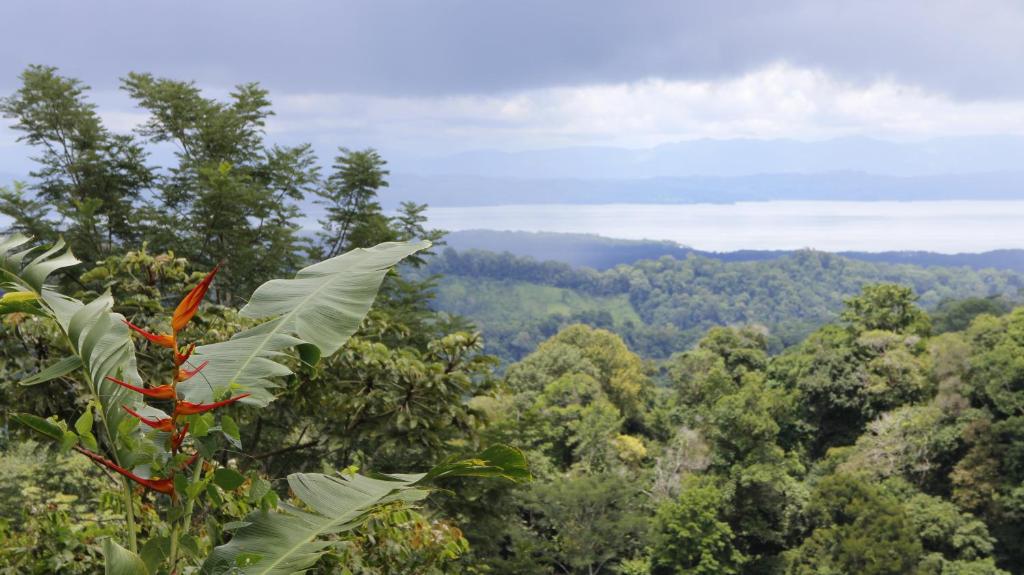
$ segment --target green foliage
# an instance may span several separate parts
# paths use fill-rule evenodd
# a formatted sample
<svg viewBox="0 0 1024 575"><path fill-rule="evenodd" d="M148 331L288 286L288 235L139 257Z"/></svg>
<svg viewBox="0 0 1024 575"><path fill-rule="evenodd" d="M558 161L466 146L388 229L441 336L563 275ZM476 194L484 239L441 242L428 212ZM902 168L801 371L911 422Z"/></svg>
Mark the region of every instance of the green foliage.
<svg viewBox="0 0 1024 575"><path fill-rule="evenodd" d="M677 500L667 502L659 507L653 522L651 573L655 575L727 575L739 573L747 559L736 547L734 534L730 526L723 518L725 510L730 504L728 496L709 479L700 479L692 476L684 480Z"/></svg>
<svg viewBox="0 0 1024 575"><path fill-rule="evenodd" d="M812 494L809 512L814 529L801 545L787 554L787 574L827 574L856 573L868 575L877 574L899 574L912 572L923 554L921 543L906 513L895 498L863 481L851 476L840 475L823 479Z"/></svg>
<svg viewBox="0 0 1024 575"><path fill-rule="evenodd" d="M799 342L822 324L837 319L845 299L856 296L863 286L883 282L899 284L892 295L911 287L919 295L921 308L930 309L944 300L969 297L1003 296L1017 302L1023 278L1014 272L917 266L864 262L820 252L802 251L772 260L727 262L698 256L641 261L600 271L488 252L447 250L429 264L426 272L441 274L436 309L474 319L488 340L488 349L508 360L517 360L567 324L584 323L616 332L643 357L664 358L693 346L711 328L724 325L767 325L768 348L774 352ZM899 308L892 308L873 319L902 321ZM928 320L904 305L919 321Z"/></svg>
<svg viewBox="0 0 1024 575"><path fill-rule="evenodd" d="M302 506L287 506L280 512L255 511L248 515L227 544L217 547L203 565L202 573L288 574L302 572L313 566L332 543L318 540L322 537L348 531L362 524L375 507L394 502L411 502L421 500L429 494L429 482L440 478L466 476L481 477L501 477L514 480L529 478L525 459L517 450L492 448L474 459L445 463L424 474L395 476L378 475L371 477L356 475L293 474L288 477L289 488Z"/></svg>
<svg viewBox="0 0 1024 575"><path fill-rule="evenodd" d="M0 211L15 220L17 229L50 241L60 232L76 245L88 261L94 261L114 251L119 244L137 241L139 235L134 205L143 190L153 182L153 173L144 164L147 155L132 136L113 134L104 128L95 107L86 100L87 87L77 80L60 76L55 67L29 66L21 75L21 86L13 95L0 99L0 114L14 121L12 128L22 133L18 139L41 151L36 160L40 167L30 175L38 181L32 187L39 200L24 199L18 188L0 196ZM65 226L45 216L57 215L71 223ZM58 213L49 214L40 200Z"/></svg>
<svg viewBox="0 0 1024 575"><path fill-rule="evenodd" d="M117 486L81 457L53 453L32 440L27 440L0 451L0 573L10 574L93 573L101 558L101 540L116 535L123 527L123 515L119 513L111 490Z"/></svg>
<svg viewBox="0 0 1024 575"><path fill-rule="evenodd" d="M353 536L340 545L335 559L322 566L324 571L341 573L345 575L388 575L394 573L415 573L425 575L453 575L466 572L466 564L460 560L469 550L469 544L460 530L449 522L426 516L418 511L401 506L386 506L371 514L365 524L353 532Z"/></svg>
<svg viewBox="0 0 1024 575"><path fill-rule="evenodd" d="M899 333L913 333L926 336L930 330L930 322L928 317L915 303L917 298L912 288L893 284L877 284L865 286L860 295L848 299L844 302L846 309L841 316L843 320L849 322L857 332L884 331Z"/></svg>
<svg viewBox="0 0 1024 575"><path fill-rule="evenodd" d="M246 483L246 477L229 467L195 465L191 479L176 471L189 465L164 433L144 431L119 408L126 405L157 420L168 415L140 402L136 395L107 376L117 376L140 388L143 384L136 370L135 353L123 317L110 311L114 302L108 292L85 305L44 285L51 272L79 263L61 243L24 264L28 251L13 252L27 241L26 237L0 238L0 265L5 289L30 305L28 314L52 317L82 372L88 403L71 430L66 422L27 414L14 415L15 420L57 442L64 451L73 448L124 477L125 546L109 539L102 543L107 573L137 573L158 570L165 564L175 573L182 558L201 559L200 541L190 531L193 507L204 492L215 506L224 503L223 493L236 491ZM274 398L265 391L273 379L291 372L278 361L286 349L297 348L303 361L314 364L321 355L333 355L360 326L388 269L404 256L426 245L394 243L350 252L300 271L295 279L269 282L260 287L240 314L265 323L235 334L236 346L213 344L196 350L196 355L210 362L213 381L227 381L223 388L192 386L189 378L176 382L174 420L184 398L195 405L217 399L224 390L248 390L258 405ZM379 505L420 500L428 493L427 483L454 477L501 477L519 482L530 478L523 455L513 448L491 447L473 459L451 459L421 475L365 476L353 475L294 474L289 477L292 492L310 511L291 506L277 512L267 483L254 495L255 482L249 487L250 505L258 501L261 509L248 514L227 544L218 546L203 568L205 572L301 572L313 566L330 543L314 541L319 536L334 535L359 526ZM135 504L127 478L173 497L164 520L139 555L136 539ZM218 447L210 432L219 431L237 447L241 432L232 418L215 427L212 415L189 416L191 444L197 454L212 459ZM50 367L35 379L54 379L69 375L71 369ZM213 545L222 530L214 521L207 535ZM102 430L103 448L92 431L97 423ZM437 555L436 563L452 555ZM18 308L5 313L27 313ZM277 534L267 541L267 531Z"/></svg>
<svg viewBox="0 0 1024 575"><path fill-rule="evenodd" d="M1014 307L1005 299L998 297L976 297L957 300L948 300L940 303L932 314L932 321L934 332L938 334L966 330L974 319L983 314L998 316L1005 315Z"/></svg>
<svg viewBox="0 0 1024 575"><path fill-rule="evenodd" d="M549 572L601 574L613 573L617 563L642 549L646 531L646 514L643 495L629 479L618 474L601 473L595 474L562 476L553 481L532 484L517 496L517 503L525 518L521 523L508 525L509 556L495 561L494 569L498 572L511 574Z"/></svg>
<svg viewBox="0 0 1024 575"><path fill-rule="evenodd" d="M914 298L901 289L886 290L881 286L867 286L862 296L849 300L849 306L843 315L848 327L826 325L772 364L772 377L799 391L803 398L804 417L811 425L816 438L811 447L815 454L822 454L830 447L852 443L863 430L866 423L886 411L924 399L933 391L928 377L930 364L920 337L914 332L926 329L923 312L904 309ZM893 328L898 331L883 331L879 326Z"/></svg>

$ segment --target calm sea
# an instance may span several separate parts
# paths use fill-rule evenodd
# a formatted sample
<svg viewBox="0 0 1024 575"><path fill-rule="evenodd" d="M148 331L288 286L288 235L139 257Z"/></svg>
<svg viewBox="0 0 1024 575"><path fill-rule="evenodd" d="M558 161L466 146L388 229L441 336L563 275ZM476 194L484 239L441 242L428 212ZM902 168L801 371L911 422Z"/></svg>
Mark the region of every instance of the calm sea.
<svg viewBox="0 0 1024 575"><path fill-rule="evenodd" d="M591 233L613 238L669 240L698 249L717 251L730 251L742 249L788 249L811 248L829 251L923 250L947 253L976 252L1004 248L1024 248L1024 201L855 202L776 201L727 204L706 204L512 205L508 206L435 208L429 211L430 225L451 231L475 229Z"/></svg>
<svg viewBox="0 0 1024 575"><path fill-rule="evenodd" d="M634 204L570 205L562 204L432 208L428 213L432 227L454 231L473 229L591 233L613 238L670 240L698 249L714 251L731 251L743 249L790 249L811 248L829 251L923 250L947 253L974 252L1005 248L1024 248L1024 201L855 202L779 201L726 204ZM311 212L299 222L305 229L316 230L318 213ZM0 215L0 230L9 222Z"/></svg>

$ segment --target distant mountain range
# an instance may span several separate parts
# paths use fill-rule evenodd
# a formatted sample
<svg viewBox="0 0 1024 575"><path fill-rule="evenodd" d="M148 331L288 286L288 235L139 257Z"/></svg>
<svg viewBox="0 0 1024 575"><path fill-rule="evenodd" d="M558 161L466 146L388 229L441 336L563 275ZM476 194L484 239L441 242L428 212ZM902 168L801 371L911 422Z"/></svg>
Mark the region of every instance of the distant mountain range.
<svg viewBox="0 0 1024 575"><path fill-rule="evenodd" d="M690 255L701 256L728 262L772 260L792 255L793 251L746 250L731 252L712 252L697 250L668 241L630 240L616 239L593 235L538 232L525 232L478 230L451 232L446 238L448 246L460 251L476 249L499 253L507 252L517 256L533 258L538 261L556 261L579 267L588 267L600 270L608 269L621 264L632 264L638 261L666 256L683 259ZM864 252L842 252L838 254L857 260L879 263L911 264L929 267L968 267L972 269L1001 269L1024 273L1024 250L998 250L980 253L946 254L918 251Z"/></svg>
<svg viewBox="0 0 1024 575"><path fill-rule="evenodd" d="M721 203L780 200L909 201L938 200L1024 200L1024 136L974 136L941 138L910 142L895 142L862 137L852 137L817 141L734 139L723 140L701 139L667 144L645 149L578 147L515 152L482 150L433 157L382 150L389 163L391 186L379 195L385 209L394 209L402 201L414 201L440 207L552 203L589 204L626 203ZM7 162L0 174L0 187L25 176L12 172L15 164ZM336 150L317 149L325 163ZM319 210L308 201L302 208L313 216ZM11 148L12 153L25 153L22 148ZM23 158L26 173L30 164Z"/></svg>
<svg viewBox="0 0 1024 575"><path fill-rule="evenodd" d="M990 200L1024 200L1024 171L968 174L915 176L888 176L849 172L818 174L774 174L739 176L701 176L624 179L519 178L471 175L419 175L397 174L391 178L391 187L380 195L386 208L393 208L401 201L414 201L436 207L478 206L524 204L693 203L727 203L747 201L800 200L863 201Z"/></svg>
<svg viewBox="0 0 1024 575"><path fill-rule="evenodd" d="M623 179L704 176L730 177L763 174L816 174L847 171L890 176L928 176L1024 170L1024 136L971 136L940 138L911 142L895 142L862 137L853 137L816 141L781 139L703 139L677 142L644 149L581 147L513 152L483 150L438 157L392 157L392 171L422 175L447 175L454 174L509 178L552 178Z"/></svg>

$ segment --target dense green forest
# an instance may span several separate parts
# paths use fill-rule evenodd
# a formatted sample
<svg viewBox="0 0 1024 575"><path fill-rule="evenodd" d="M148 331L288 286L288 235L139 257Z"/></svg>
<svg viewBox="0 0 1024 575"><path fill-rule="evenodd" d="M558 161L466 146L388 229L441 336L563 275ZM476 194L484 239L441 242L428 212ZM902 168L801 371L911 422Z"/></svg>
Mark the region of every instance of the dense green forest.
<svg viewBox="0 0 1024 575"><path fill-rule="evenodd" d="M670 241L617 239L588 234L486 230L462 230L449 233L446 237L448 245L460 251L481 250L530 257L537 260L562 262L577 267L589 267L602 271L623 264L632 264L640 260L657 259L668 255L682 260L691 255L701 256L728 262L768 260L792 255L794 251L749 249L729 252L715 252L699 250ZM1010 270L1024 273L1024 249L1004 249L978 253L964 253L950 254L914 251L862 252L838 252L843 256L853 259L883 263L909 264L925 266L968 267L977 270L989 268Z"/></svg>
<svg viewBox="0 0 1024 575"><path fill-rule="evenodd" d="M426 229L420 204L387 215L378 204L389 174L385 160L373 150L342 150L324 175L308 147L285 148L264 141L270 96L256 84L242 85L224 101L206 97L191 83L130 73L122 86L148 116L136 134L116 134L105 129L83 85L47 67L32 67L0 110L38 155L39 170L26 182L0 193L0 210L14 218L14 229L47 245L65 238L81 262L59 250L20 252L23 240L0 240L0 410L0 573L97 573L115 557L132 565L121 573L289 573L395 574L1003 574L1024 572L1024 308L1012 309L1023 281L1014 273L867 263L810 251L770 261L729 263L698 257L645 261L600 272L485 253L431 252L415 239L441 240L442 232ZM115 339L129 370L148 374L148 393L192 379L181 367L191 351L211 364L189 391L226 407L175 401L175 414L184 405L189 427L105 407L122 390L91 394L93 365L81 375L62 360L68 348L86 358ZM289 333L275 332L316 282L336 278L340 295L318 311L316 329L296 320ZM223 379L225 350L268 340L279 335L282 347L258 354L259 376ZM386 488L371 505L355 508L315 495L314 481ZM298 200L312 195L327 206L320 234L310 242L292 223ZM91 312L171 333L174 366L161 336L147 332L130 344L121 321L83 325ZM171 142L178 149L174 166L151 166L146 147ZM492 445L525 452L530 472L498 463ZM183 445L203 458L191 480L176 472ZM137 465L128 470L98 456L101 449L130 454ZM62 324L59 311L71 301L87 311ZM383 249L409 256L397 272L386 272L401 257L377 258ZM425 479L436 479L443 490L426 500ZM348 268L365 271L377 284L354 281ZM254 314L259 307L288 310L284 316ZM352 325L344 337L326 338L339 325ZM350 312L355 297L370 311ZM177 336L201 346L179 349Z"/></svg>
<svg viewBox="0 0 1024 575"><path fill-rule="evenodd" d="M667 256L601 271L554 262L474 250L461 252L449 249L430 261L424 272L439 274L435 309L472 319L486 337L488 351L506 359L520 359L564 326L579 322L614 331L644 358L665 358L677 351L689 348L712 326L756 324L766 327L769 351L776 352L800 341L820 325L837 317L845 300L867 283L889 282L907 285L920 295L919 304L931 310L948 301L966 298L989 298L997 310L1019 300L1024 282L1023 274L1005 270L935 267L860 261L829 253L804 251L768 260L726 261L691 254L683 259Z"/></svg>

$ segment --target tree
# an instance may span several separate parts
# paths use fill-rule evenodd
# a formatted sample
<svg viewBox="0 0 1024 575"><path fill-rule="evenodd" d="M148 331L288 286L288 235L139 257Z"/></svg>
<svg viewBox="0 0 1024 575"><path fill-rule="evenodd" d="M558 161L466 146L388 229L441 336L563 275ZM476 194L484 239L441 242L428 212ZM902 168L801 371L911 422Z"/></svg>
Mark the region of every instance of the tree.
<svg viewBox="0 0 1024 575"><path fill-rule="evenodd" d="M323 230L318 234L323 245L322 250L325 257L332 257L353 247L362 247L376 243L398 239L391 228L389 219L383 215L380 204L376 199L378 192L389 185L386 179L390 172L385 167L387 163L376 150L370 149L355 151L340 147L339 154L334 160L333 171L324 184L315 192L321 199L317 201L326 207L327 217L320 221Z"/></svg>
<svg viewBox="0 0 1024 575"><path fill-rule="evenodd" d="M145 164L147 154L131 135L112 134L103 125L94 105L86 100L88 88L77 80L61 76L54 67L32 65L20 75L21 85L11 96L0 99L0 114L15 121L11 128L23 133L18 139L41 151L35 159L39 168L30 174L36 181L31 187L45 204L19 199L18 189L0 196L0 211L13 218L20 230L43 233L46 239L54 239L59 232L79 246L78 253L91 263L113 252L121 244L137 242L141 235L134 207L141 194L153 181L153 174ZM45 226L41 217L52 210L60 219Z"/></svg>
<svg viewBox="0 0 1024 575"><path fill-rule="evenodd" d="M514 391L535 393L545 387L547 383L567 373L582 373L588 375L598 382L609 399L627 419L627 424L638 425L642 409L650 397L651 389L643 362L629 350L619 337L605 330L595 329L582 325L574 325L566 328L539 346L535 352L508 370L508 381Z"/></svg>
<svg viewBox="0 0 1024 575"><path fill-rule="evenodd" d="M853 328L859 332L876 330L927 335L930 330L930 320L923 310L915 305L917 298L912 288L895 284L875 284L864 286L860 295L845 300L845 310L841 316L843 320L849 322Z"/></svg>
<svg viewBox="0 0 1024 575"><path fill-rule="evenodd" d="M566 574L597 575L614 573L615 565L643 548L647 520L643 504L644 498L634 482L616 473L561 476L557 481L536 483L523 490L517 499L525 519L518 525L513 524L509 534L511 557L494 565L499 572L530 574L547 571Z"/></svg>
<svg viewBox="0 0 1024 575"><path fill-rule="evenodd" d="M947 300L940 303L932 314L932 322L936 334L966 330L974 319L980 315L985 314L996 316L1006 315L1012 308L1012 304L1000 297L976 297L957 300Z"/></svg>
<svg viewBox="0 0 1024 575"><path fill-rule="evenodd" d="M267 118L272 115L267 91L254 83L238 85L225 103L204 96L193 83L157 78L149 74L131 73L122 81L122 87L149 116L138 132L150 142L175 144L177 163L160 180L157 194L160 204L148 213L156 230L150 242L159 251L169 250L207 268L227 258L224 268L225 286L215 294L220 303L234 302L266 278L296 270L301 263L297 202L317 187L318 169L309 145L291 147L267 146L262 139Z"/></svg>
<svg viewBox="0 0 1024 575"><path fill-rule="evenodd" d="M712 478L689 476L683 482L678 499L663 504L659 507L653 520L651 546L651 574L656 575L727 575L740 573L748 558L737 548L733 530L723 517L724 510L730 506L729 496L718 487Z"/></svg>
<svg viewBox="0 0 1024 575"><path fill-rule="evenodd" d="M810 503L810 512L813 530L800 546L786 553L787 564L786 573L794 575L836 575L850 573L869 575L895 575L913 572L922 555L922 544L907 514L894 497L854 476L840 475L825 478L816 487Z"/></svg>

